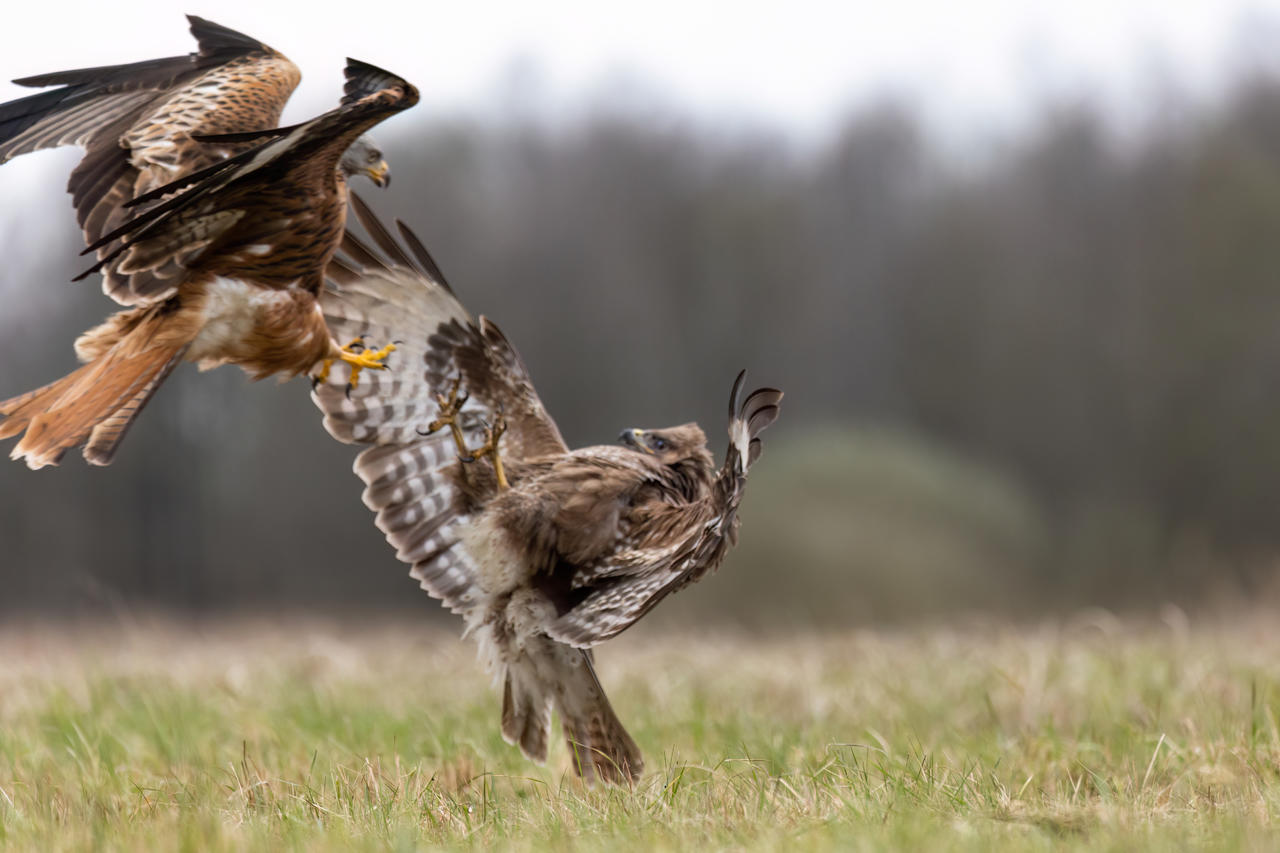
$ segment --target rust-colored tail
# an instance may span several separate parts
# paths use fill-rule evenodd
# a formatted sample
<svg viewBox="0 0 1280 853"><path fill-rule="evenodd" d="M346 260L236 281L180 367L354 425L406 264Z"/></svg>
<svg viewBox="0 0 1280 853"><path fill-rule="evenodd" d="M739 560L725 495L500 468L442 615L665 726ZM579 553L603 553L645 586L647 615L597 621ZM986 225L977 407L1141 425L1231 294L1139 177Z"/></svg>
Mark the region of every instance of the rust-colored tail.
<svg viewBox="0 0 1280 853"><path fill-rule="evenodd" d="M186 347L148 346L137 333L127 335L67 376L37 390L0 402L0 440L26 432L10 454L13 459L24 459L31 469L57 464L66 450L84 443L83 455L88 462L97 465L109 465L119 443L140 411L181 358Z"/></svg>

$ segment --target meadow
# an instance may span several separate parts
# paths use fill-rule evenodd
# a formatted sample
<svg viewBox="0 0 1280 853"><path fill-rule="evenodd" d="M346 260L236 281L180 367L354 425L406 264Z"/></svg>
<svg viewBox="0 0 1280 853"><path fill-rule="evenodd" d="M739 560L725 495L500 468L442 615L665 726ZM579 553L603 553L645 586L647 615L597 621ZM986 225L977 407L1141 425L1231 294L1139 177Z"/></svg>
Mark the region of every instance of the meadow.
<svg viewBox="0 0 1280 853"><path fill-rule="evenodd" d="M1021 628L993 623L773 637L727 633L677 633L644 625L601 650L598 667L620 715L646 753L646 774L634 790L583 787L572 776L562 742L545 768L530 764L498 736L499 695L478 668L470 645L433 626L328 623L322 620L149 621L89 627L42 623L0 625L0 847L20 849L538 849L985 850L1276 849L1280 798L1280 621L1259 613L1201 626L1174 611L1136 626L1101 612Z"/></svg>

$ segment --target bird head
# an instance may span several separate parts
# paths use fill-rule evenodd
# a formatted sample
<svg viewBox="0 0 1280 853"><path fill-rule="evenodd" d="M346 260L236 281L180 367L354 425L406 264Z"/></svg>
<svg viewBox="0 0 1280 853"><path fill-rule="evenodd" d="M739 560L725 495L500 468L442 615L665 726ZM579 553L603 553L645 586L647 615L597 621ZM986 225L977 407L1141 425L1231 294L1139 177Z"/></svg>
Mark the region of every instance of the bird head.
<svg viewBox="0 0 1280 853"><path fill-rule="evenodd" d="M706 435L696 423L689 423L679 426L653 430L633 429L624 430L619 437L620 443L639 452L653 456L664 465L673 465L683 461L703 456L710 457L706 447Z"/></svg>
<svg viewBox="0 0 1280 853"><path fill-rule="evenodd" d="M364 175L379 187L387 187L390 181L390 169L377 145L367 136L361 136L348 147L340 162L340 167L344 175L349 178L355 175Z"/></svg>

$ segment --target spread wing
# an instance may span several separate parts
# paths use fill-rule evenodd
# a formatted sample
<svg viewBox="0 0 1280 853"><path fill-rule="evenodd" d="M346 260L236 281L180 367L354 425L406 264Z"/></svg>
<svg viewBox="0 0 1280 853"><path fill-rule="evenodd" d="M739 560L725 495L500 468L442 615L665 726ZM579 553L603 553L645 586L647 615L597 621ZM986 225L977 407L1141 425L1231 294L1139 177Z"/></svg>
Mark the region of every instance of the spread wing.
<svg viewBox="0 0 1280 853"><path fill-rule="evenodd" d="M359 195L351 193L351 209L384 255L380 255L348 231L342 246L342 255L329 265L332 287L321 296L327 322L339 341L360 337L397 342L387 371L361 373L359 386L345 393L346 375L338 370L315 396L325 416L325 427L336 439L348 443L391 444L415 442L421 438L419 432L438 412L434 394L447 392L455 379L461 378L460 390L470 398L462 410L470 424L502 413L509 427L502 440L504 457L519 460L567 453L563 438L537 395L522 359L495 324L482 317L476 321L462 306L419 239L403 223L398 224L403 247L379 221Z"/></svg>
<svg viewBox="0 0 1280 853"><path fill-rule="evenodd" d="M345 209L336 166L349 145L370 127L418 102L418 91L404 79L359 61L347 60L347 93L339 107L283 133L265 132L268 141L134 198L127 206L146 208L123 225L103 235L85 251L100 251L99 261L77 279L106 267L125 275L165 281L171 294L185 272L199 266L214 269L209 259L223 249L240 251L239 260L256 254L270 262L258 265L257 273L286 283L313 275L318 290L321 273L340 236ZM331 217L317 214L328 208Z"/></svg>
<svg viewBox="0 0 1280 853"><path fill-rule="evenodd" d="M330 287L320 296L330 331L340 342L359 337L397 342L387 370L362 372L358 386L347 392L345 370L336 364L327 382L316 387L312 398L324 414L324 427L341 442L374 445L358 454L354 469L366 485L363 502L377 513L376 523L425 589L452 610L472 617L477 595L474 564L460 545L460 535L475 521L475 508L459 490L454 468L460 465L449 430L420 434L439 411L433 395L447 393L456 378L467 400L461 411L461 425L471 447L482 443L483 424L501 411L509 427L501 440L504 459L515 461L558 456L567 450L558 429L542 405L519 355L493 323L473 319L459 302L425 248L407 227L398 223L401 240L396 240L353 192L350 205L380 251L374 250L348 231L339 256L329 266Z"/></svg>
<svg viewBox="0 0 1280 853"><path fill-rule="evenodd" d="M0 105L0 163L32 151L72 144L84 147L87 154L72 173L68 186L87 244L94 244L129 218L124 202L211 165L238 148L232 144L206 145L193 138L198 135L232 134L275 127L284 105L301 78L297 67L283 55L249 36L195 16L187 16L199 47L196 53L121 65L50 73L15 80L19 85L55 88ZM103 289L121 304L132 305L155 302L170 295L170 282L162 277L120 275L108 267Z"/></svg>
<svg viewBox="0 0 1280 853"><path fill-rule="evenodd" d="M668 595L686 587L717 567L737 540L738 508L744 493L748 470L761 453L760 433L777 419L782 392L771 388L760 388L741 400L745 371L737 376L729 400L729 447L724 464L712 488L712 497L705 504L673 505L656 496L642 512L643 522L620 532L615 550L596 560L574 568L568 578L570 607L549 626L547 634L564 643L587 648L608 639L626 629Z"/></svg>

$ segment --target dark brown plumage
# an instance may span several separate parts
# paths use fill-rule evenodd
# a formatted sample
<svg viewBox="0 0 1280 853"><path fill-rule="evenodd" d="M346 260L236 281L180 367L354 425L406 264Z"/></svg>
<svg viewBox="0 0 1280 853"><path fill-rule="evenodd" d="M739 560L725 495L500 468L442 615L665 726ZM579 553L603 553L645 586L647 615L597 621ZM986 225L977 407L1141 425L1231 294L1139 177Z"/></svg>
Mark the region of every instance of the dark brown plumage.
<svg viewBox="0 0 1280 853"><path fill-rule="evenodd" d="M0 439L27 431L12 453L33 468L56 463L66 449L85 442L84 457L93 464L108 464L128 425L178 360L196 361L203 368L234 362L256 377L305 373L323 359L341 359L356 365L378 366L377 358L343 352L329 335L315 297L322 287L324 269L341 239L346 213L346 182L337 165L350 145L370 127L418 102L417 90L401 78L364 63L348 59L346 92L339 107L294 128L260 134L266 141L137 197L131 204L143 211L100 237L86 251L99 251L99 261L89 272L106 268L127 280L167 281L166 295L117 314L76 341L77 353L86 364L74 373L34 393L0 402Z"/></svg>
<svg viewBox="0 0 1280 853"><path fill-rule="evenodd" d="M95 242L129 218L124 202L214 163L243 148L244 144L203 145L194 138L197 134L224 134L275 128L283 107L301 79L299 69L282 54L250 37L201 18L188 16L191 32L200 46L196 53L120 65L50 73L15 80L20 86L59 87L0 105L0 163L29 152L71 144L85 147L85 157L72 173L68 185L87 244ZM104 292L125 305L143 304L170 296L173 280L160 275L119 275L111 268L104 271Z"/></svg>
<svg viewBox="0 0 1280 853"><path fill-rule="evenodd" d="M640 751L617 719L595 674L591 647L623 631L669 594L713 571L734 542L748 469L761 452L758 434L777 417L781 392L764 387L741 399L743 374L735 381L730 402L730 449L718 470L696 423L658 430L627 430L619 444L570 450L539 400L519 356L492 322L472 319L449 289L420 242L401 224L406 251L353 195L351 204L386 258L348 233L341 257L329 266L333 285L321 302L334 334L385 336L401 341L396 363L347 395L340 376L317 388L314 395L330 433L343 442L372 445L356 459L355 470L366 484L364 502L377 513L376 523L425 589L463 617L490 668L503 682L502 732L532 759L545 761L553 707L558 711L577 771L585 778L624 782L637 779L643 767ZM495 420L506 422L496 446L510 488L503 488L492 455L465 462L440 414L452 408L469 456L492 435ZM450 392L465 396L460 406L451 405Z"/></svg>
<svg viewBox="0 0 1280 853"><path fill-rule="evenodd" d="M123 204L262 142L260 133L277 127L282 109L302 77L290 59L250 36L195 16L188 16L191 32L199 44L196 53L119 65L40 74L13 81L23 86L56 88L0 105L0 163L37 150L74 144L85 148L85 156L70 176L68 186L87 245L122 225L131 215ZM104 292L126 306L154 303L172 295L179 269L168 267L123 276L109 265L102 270ZM390 173L375 147L370 142L343 163L345 175L365 174L381 187Z"/></svg>

